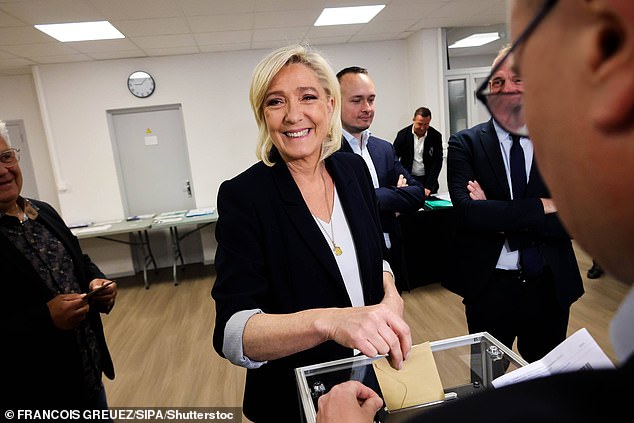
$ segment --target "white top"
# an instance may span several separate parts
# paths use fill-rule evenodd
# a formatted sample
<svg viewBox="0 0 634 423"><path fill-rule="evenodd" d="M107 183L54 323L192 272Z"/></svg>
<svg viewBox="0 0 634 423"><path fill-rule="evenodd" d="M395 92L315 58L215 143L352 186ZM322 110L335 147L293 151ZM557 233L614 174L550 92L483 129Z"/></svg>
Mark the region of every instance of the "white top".
<svg viewBox="0 0 634 423"><path fill-rule="evenodd" d="M335 186L333 210L331 218L332 226L332 234L329 232L331 228L330 223L325 222L315 216L313 216L321 230L325 240L336 261L342 275L349 296L353 307L365 305L364 301L359 269L357 260L357 256L355 247L346 217L344 213ZM331 238L333 238L334 242L344 252L338 257L334 252Z"/></svg>
<svg viewBox="0 0 634 423"><path fill-rule="evenodd" d="M426 131L424 135L420 137L415 133L413 125L412 128L412 132L414 139L414 152L413 157L412 170L411 174L415 176L425 176L425 169L423 161L423 156L424 142L429 131Z"/></svg>
<svg viewBox="0 0 634 423"><path fill-rule="evenodd" d="M335 186L333 211L332 215L333 231L336 243L344 253L335 258L346 287L352 306L365 306L356 251L348 223L344 213ZM243 335L246 324L251 316L264 312L260 309L250 309L237 312L227 321L223 341L223 353L228 360L234 364L249 369L261 368L266 362L253 361L244 355L243 346ZM324 228L329 231L330 225L322 221L322 232L330 250L334 253L330 239L324 232ZM383 271L392 272L388 263L383 259Z"/></svg>

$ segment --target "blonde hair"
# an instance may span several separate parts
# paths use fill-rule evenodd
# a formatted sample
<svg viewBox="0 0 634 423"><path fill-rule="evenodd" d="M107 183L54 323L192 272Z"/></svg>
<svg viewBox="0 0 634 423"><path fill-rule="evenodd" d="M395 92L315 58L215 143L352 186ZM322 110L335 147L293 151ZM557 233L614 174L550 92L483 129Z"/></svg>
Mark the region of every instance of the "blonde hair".
<svg viewBox="0 0 634 423"><path fill-rule="evenodd" d="M264 99L273 79L283 67L292 64L303 64L314 72L321 86L329 97L334 99L334 108L329 124L328 135L322 144L321 161L338 150L341 144L342 130L340 114L341 110L341 96L338 81L331 67L325 59L318 53L300 45L290 45L276 50L269 54L260 61L253 72L250 89L250 102L259 130L256 154L259 159L269 166L273 166L270 155L273 144L266 123L264 113Z"/></svg>

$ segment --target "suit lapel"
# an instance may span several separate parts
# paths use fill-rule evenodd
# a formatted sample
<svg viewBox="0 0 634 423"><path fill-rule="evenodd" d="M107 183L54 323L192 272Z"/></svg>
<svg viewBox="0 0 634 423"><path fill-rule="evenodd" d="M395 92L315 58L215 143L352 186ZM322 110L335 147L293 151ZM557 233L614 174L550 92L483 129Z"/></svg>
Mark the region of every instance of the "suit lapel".
<svg viewBox="0 0 634 423"><path fill-rule="evenodd" d="M372 142L372 136L370 136L367 143L367 149L370 156L376 172L379 186L381 187L390 185L390 178L388 174L389 165L386 163L387 159L386 155L381 152L380 148L376 142Z"/></svg>
<svg viewBox="0 0 634 423"><path fill-rule="evenodd" d="M363 292L366 303L371 296L368 291L369 285L363 282L372 280L371 270L372 266L362 264L362 257L367 255L362 252L367 249L370 242L367 236L368 231L367 222L372 221L371 217L361 217L360 213L367 213L365 208L359 209L360 205L366 204L359 190L358 184L354 178L346 177L351 174L342 169L343 164L339 161L328 158L326 161L326 166L335 183L342 207L345 215L352 218L347 219L359 261L359 268Z"/></svg>
<svg viewBox="0 0 634 423"><path fill-rule="evenodd" d="M507 199L511 200L510 188L509 186L501 150L498 139L492 120L490 120L487 125L483 126L481 135L479 138L482 148L487 157L495 178L506 194Z"/></svg>
<svg viewBox="0 0 634 423"><path fill-rule="evenodd" d="M343 135L342 137L342 141L340 151L348 152L349 153L353 153L353 151L349 143Z"/></svg>
<svg viewBox="0 0 634 423"><path fill-rule="evenodd" d="M415 144L413 130L413 125L408 126L407 140L408 138L408 150L410 151L412 162L412 164L415 156Z"/></svg>
<svg viewBox="0 0 634 423"><path fill-rule="evenodd" d="M344 284L335 260L329 247L325 242L322 233L306 205L303 199L300 191L293 179L287 167L281 159L271 169L273 179L278 191L279 195L283 202L283 207L296 231L309 247L315 256L322 264L333 278L345 289Z"/></svg>
<svg viewBox="0 0 634 423"><path fill-rule="evenodd" d="M527 186L526 193L526 197L539 197L550 198L550 194L548 189L543 180L539 171L537 163L533 155L530 173Z"/></svg>
<svg viewBox="0 0 634 423"><path fill-rule="evenodd" d="M75 250L71 244L70 246L70 240L67 233L65 232L65 228L60 228L59 223L55 220L47 213L42 211L42 209L38 209L38 218L46 227L62 244L71 258L72 258L76 266L77 264L78 257L74 254Z"/></svg>

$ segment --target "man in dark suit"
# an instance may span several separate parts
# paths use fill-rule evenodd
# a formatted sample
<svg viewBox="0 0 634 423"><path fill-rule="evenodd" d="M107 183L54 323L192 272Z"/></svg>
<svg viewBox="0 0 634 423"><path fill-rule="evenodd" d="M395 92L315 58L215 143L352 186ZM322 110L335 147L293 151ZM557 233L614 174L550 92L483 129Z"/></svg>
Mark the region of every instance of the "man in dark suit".
<svg viewBox="0 0 634 423"><path fill-rule="evenodd" d="M392 144L371 134L369 129L374 117L374 103L376 96L375 86L366 69L358 67L349 67L340 71L337 75L341 88L343 137L341 150L361 155L367 164L376 192L382 226L388 248L388 260L394 272L398 290L409 290L409 283L402 248L402 238L400 224L396 218L398 213L416 212L423 206L425 197L424 190L420 183L413 178L397 158Z"/></svg>
<svg viewBox="0 0 634 423"><path fill-rule="evenodd" d="M442 134L429 125L432 118L430 108L420 107L414 112L413 124L402 129L398 132L393 144L395 151L401 162L411 175L424 186L426 196L437 192L439 187L438 179L442 166Z"/></svg>
<svg viewBox="0 0 634 423"><path fill-rule="evenodd" d="M582 282L570 238L559 220L556 207L533 159L533 147L529 138L512 136L494 119L459 132L450 137L447 164L449 192L458 216L458 224L454 266L444 286L463 297L469 332L487 331L511 349L516 338L518 351L529 362L538 360L566 338L570 305L583 294ZM521 98L524 83L510 68L506 61L492 76L489 86L504 93L509 105ZM507 51L503 50L497 60Z"/></svg>
<svg viewBox="0 0 634 423"><path fill-rule="evenodd" d="M590 2L567 0L530 1L516 0L511 2L512 36L514 40L515 65L526 80L525 114L542 172L558 204L561 217L579 244L609 272L629 286L634 280L634 220L634 202L631 195L634 179L632 146L634 142L634 78L634 14L629 0L597 0ZM541 378L508 386L446 403L423 412L414 420L427 423L464 421L475 422L535 422L546 423L616 421L631 419L631 382L634 376L634 289L630 289L612 320L610 334L612 346L620 363L615 370L586 370ZM339 421L372 422L375 413L384 403L378 395L355 382L347 382L319 399L318 423ZM576 71L567 73L565 81L553 81L553 74L569 68L572 62ZM490 108L494 98L485 99Z"/></svg>

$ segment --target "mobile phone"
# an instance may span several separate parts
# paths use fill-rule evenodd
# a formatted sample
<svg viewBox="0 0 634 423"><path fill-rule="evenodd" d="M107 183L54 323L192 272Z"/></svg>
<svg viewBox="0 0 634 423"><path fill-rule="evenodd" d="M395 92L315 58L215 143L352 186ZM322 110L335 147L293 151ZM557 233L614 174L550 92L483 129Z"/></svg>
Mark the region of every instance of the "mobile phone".
<svg viewBox="0 0 634 423"><path fill-rule="evenodd" d="M87 293L83 299L86 301L87 301L92 297L103 290L114 282L115 281L109 281L107 282L101 286L96 288L93 290Z"/></svg>

